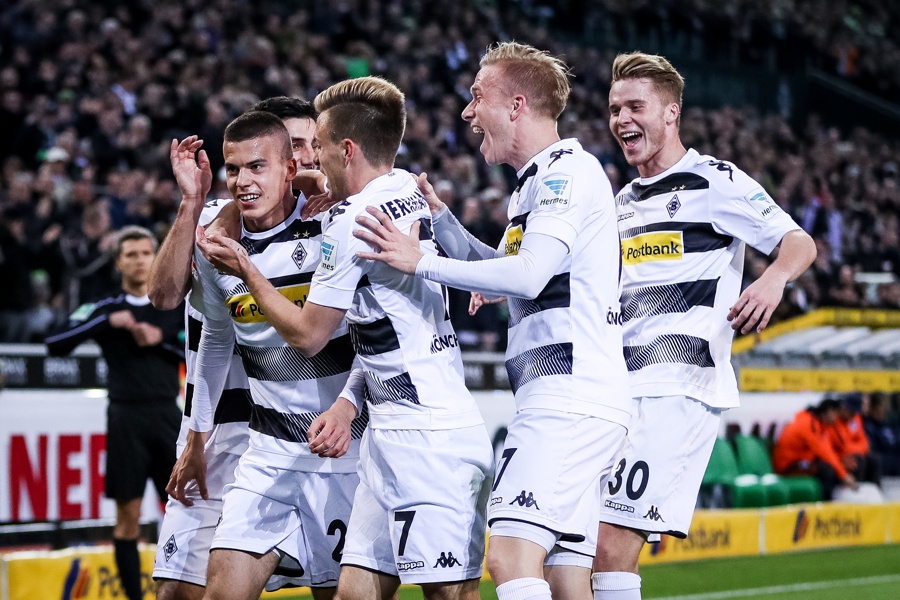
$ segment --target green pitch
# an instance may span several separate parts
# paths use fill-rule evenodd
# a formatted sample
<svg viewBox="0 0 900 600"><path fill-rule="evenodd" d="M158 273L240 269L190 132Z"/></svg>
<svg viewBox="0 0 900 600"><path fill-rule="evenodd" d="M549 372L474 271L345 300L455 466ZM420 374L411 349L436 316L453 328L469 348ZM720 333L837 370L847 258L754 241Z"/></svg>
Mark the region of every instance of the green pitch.
<svg viewBox="0 0 900 600"><path fill-rule="evenodd" d="M806 552L727 559L716 559L642 567L643 595L644 600L737 600L744 599L777 600L900 600L900 544L880 546L852 547ZM399 600L422 600L422 594L419 588L402 588ZM497 600L493 584L487 580L481 583L482 600ZM296 596L289 600L311 600L311 596Z"/></svg>

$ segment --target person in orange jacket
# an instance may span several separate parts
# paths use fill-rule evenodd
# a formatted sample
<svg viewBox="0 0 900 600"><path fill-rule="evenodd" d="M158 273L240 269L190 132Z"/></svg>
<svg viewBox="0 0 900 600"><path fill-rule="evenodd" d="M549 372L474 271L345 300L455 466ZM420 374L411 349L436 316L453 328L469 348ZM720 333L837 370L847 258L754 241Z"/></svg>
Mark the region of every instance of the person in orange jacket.
<svg viewBox="0 0 900 600"><path fill-rule="evenodd" d="M833 446L827 430L837 419L839 401L827 397L815 407L811 406L795 415L794 419L785 427L776 443L773 453L773 465L776 473L787 475L812 475L818 477L822 483L824 500L831 500L836 486L840 484L855 488L857 485L855 476L847 470Z"/></svg>
<svg viewBox="0 0 900 600"><path fill-rule="evenodd" d="M865 432L861 414L862 406L862 396L856 393L841 396L836 420L827 429L832 444L844 467L859 481L869 481L880 485L880 465L877 457L871 454L869 441Z"/></svg>

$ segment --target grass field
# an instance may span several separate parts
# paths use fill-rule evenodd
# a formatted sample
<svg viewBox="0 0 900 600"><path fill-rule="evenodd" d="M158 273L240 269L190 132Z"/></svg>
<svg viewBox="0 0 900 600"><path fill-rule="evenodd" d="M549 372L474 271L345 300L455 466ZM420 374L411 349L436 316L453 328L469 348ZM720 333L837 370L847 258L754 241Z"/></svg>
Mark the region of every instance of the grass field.
<svg viewBox="0 0 900 600"><path fill-rule="evenodd" d="M852 547L798 553L700 561L642 567L643 598L647 600L729 600L753 598L768 600L900 600L900 544L880 546ZM403 588L399 600L422 600L420 588ZM493 583L484 580L481 586L482 600L496 600ZM311 596L298 595L289 600L309 600Z"/></svg>

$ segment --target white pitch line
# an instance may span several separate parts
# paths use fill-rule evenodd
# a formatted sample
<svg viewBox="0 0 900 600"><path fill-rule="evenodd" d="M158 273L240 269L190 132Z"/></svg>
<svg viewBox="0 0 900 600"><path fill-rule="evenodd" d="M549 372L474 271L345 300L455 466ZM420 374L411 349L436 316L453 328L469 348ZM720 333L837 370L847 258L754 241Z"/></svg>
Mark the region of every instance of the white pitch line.
<svg viewBox="0 0 900 600"><path fill-rule="evenodd" d="M845 579L775 586L687 595L670 596L653 600L722 600L734 598L745 598L811 590L840 587L900 582L900 575L886 575L880 576L850 579Z"/></svg>

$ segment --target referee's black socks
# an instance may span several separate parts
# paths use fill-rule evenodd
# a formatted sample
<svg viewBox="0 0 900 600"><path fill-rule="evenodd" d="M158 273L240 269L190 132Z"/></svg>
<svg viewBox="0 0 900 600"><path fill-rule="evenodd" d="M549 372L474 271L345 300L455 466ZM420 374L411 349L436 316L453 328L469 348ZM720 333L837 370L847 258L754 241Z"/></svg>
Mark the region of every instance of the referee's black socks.
<svg viewBox="0 0 900 600"><path fill-rule="evenodd" d="M137 543L137 540L114 539L114 554L123 590L129 600L142 600L143 596L141 586L140 560Z"/></svg>

